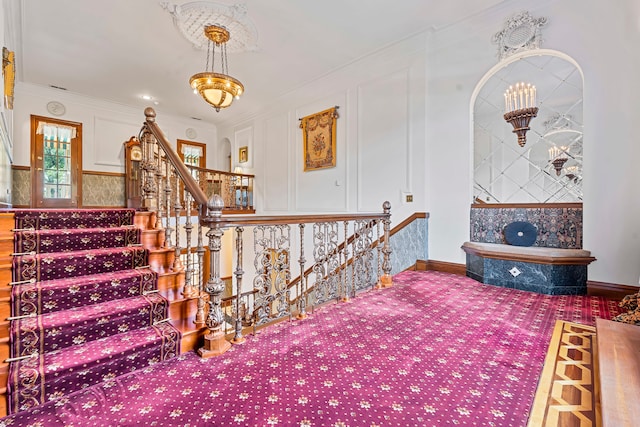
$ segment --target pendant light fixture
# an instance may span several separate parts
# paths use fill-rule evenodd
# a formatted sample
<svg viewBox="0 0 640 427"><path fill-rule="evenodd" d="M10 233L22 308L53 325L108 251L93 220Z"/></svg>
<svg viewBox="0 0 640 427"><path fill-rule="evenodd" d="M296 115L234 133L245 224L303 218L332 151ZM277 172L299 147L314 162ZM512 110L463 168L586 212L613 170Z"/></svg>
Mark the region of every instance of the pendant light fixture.
<svg viewBox="0 0 640 427"><path fill-rule="evenodd" d="M222 108L230 106L234 98L238 100L244 91L244 87L240 81L228 75L228 66L226 44L229 40L230 36L229 32L226 28L216 25L208 25L204 27L204 33L208 40L207 59L205 71L193 75L190 79L190 84L195 93L200 95L205 101L214 107L217 112ZM215 72L214 69L216 57L216 48L219 48L220 54L220 72Z"/></svg>

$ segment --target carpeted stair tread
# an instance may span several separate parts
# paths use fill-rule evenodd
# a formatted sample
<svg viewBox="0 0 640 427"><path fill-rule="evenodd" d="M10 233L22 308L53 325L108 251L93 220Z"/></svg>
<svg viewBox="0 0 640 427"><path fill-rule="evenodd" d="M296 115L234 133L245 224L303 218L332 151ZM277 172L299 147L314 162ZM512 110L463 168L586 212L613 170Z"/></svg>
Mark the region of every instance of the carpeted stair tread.
<svg viewBox="0 0 640 427"><path fill-rule="evenodd" d="M180 351L180 334L168 321L156 325L138 329L86 343L81 346L69 347L31 358L12 363L10 368L8 393L11 411L15 412L27 409L86 387L107 380L111 380L118 376L176 356ZM11 385L21 381L21 385L17 388ZM19 381L26 378L30 380Z"/></svg>
<svg viewBox="0 0 640 427"><path fill-rule="evenodd" d="M141 230L134 223L135 209L113 209L55 210L19 209L14 211L15 220L11 294L10 357L7 391L10 413L28 409L88 387L175 356L180 353L180 333L167 318L169 314L169 301L157 291L158 274L149 267L149 250L142 247Z"/></svg>
<svg viewBox="0 0 640 427"><path fill-rule="evenodd" d="M80 210L70 209L53 209L49 210L33 209L18 209L13 211L16 223L15 229L25 229L29 228L38 229L61 229L84 228L117 227L125 225L132 225L135 213L135 209L84 209Z"/></svg>
<svg viewBox="0 0 640 427"><path fill-rule="evenodd" d="M132 226L123 226L119 227L74 229L23 230L14 233L14 252L18 254L32 252L40 253L63 252L135 245L140 244L140 230Z"/></svg>
<svg viewBox="0 0 640 427"><path fill-rule="evenodd" d="M36 353L43 353L71 346L78 346L94 340L148 326L165 319L168 313L168 301L156 292L146 295L127 298L50 313L38 316L28 317L15 320L11 323L12 351L12 358Z"/></svg>
<svg viewBox="0 0 640 427"><path fill-rule="evenodd" d="M119 270L119 271L30 283L13 286L11 296L12 312L14 316L41 314L92 304L100 303L111 300L141 295L157 288L157 274L148 268L140 269Z"/></svg>
<svg viewBox="0 0 640 427"><path fill-rule="evenodd" d="M110 248L42 254L15 256L13 260L13 281L15 282L33 279L40 280L50 280L76 276L80 273L87 274L93 274L123 270L146 266L148 262L148 251L141 247L119 247L117 248Z"/></svg>

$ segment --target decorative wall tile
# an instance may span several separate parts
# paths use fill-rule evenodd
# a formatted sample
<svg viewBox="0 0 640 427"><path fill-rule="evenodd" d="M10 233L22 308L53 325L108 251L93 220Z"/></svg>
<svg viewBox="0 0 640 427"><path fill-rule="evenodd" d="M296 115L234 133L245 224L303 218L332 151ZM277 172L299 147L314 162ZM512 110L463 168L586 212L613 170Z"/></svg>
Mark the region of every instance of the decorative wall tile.
<svg viewBox="0 0 640 427"><path fill-rule="evenodd" d="M391 274L396 274L414 265L417 260L428 260L427 248L428 236L428 222L426 218L418 218L389 238L392 251L391 258L392 269Z"/></svg>
<svg viewBox="0 0 640 427"><path fill-rule="evenodd" d="M538 236L533 246L544 247L582 249L582 229L583 225L582 208L564 207L550 207L522 208L507 207L503 208L494 208L472 207L470 223L470 241L475 242L506 244L503 231L505 226L514 221L526 221L535 225L538 230Z"/></svg>
<svg viewBox="0 0 640 427"><path fill-rule="evenodd" d="M121 207L126 206L125 197L125 180L124 176L112 175L106 175L90 174L84 173L82 180L82 203L83 207L90 207L94 206L103 207L111 206L116 207Z"/></svg>
<svg viewBox="0 0 640 427"><path fill-rule="evenodd" d="M12 186L12 198L11 203L15 206L29 206L31 201L31 174L30 170L13 169Z"/></svg>

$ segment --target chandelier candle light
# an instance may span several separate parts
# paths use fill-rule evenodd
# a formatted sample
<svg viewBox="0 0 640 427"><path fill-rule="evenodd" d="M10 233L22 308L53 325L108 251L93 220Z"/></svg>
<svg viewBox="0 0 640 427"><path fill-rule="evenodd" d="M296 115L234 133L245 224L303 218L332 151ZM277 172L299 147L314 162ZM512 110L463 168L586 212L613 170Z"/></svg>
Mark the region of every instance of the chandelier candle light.
<svg viewBox="0 0 640 427"><path fill-rule="evenodd" d="M209 39L207 53L207 59L205 71L194 75L190 79L190 84L196 94L198 94L218 112L223 108L230 106L234 98L239 99L239 96L244 92L244 88L241 82L234 78L228 75L228 66L226 44L230 37L229 31L223 27L215 25L209 25L204 27L204 34ZM221 67L221 72L214 72L215 54L216 47L220 47L221 52L220 57ZM209 62L211 58L211 66L209 69Z"/></svg>
<svg viewBox="0 0 640 427"><path fill-rule="evenodd" d="M560 176L562 169L564 165L568 160L566 153L567 147L560 147L554 146L549 149L549 155L550 161L554 167L557 176Z"/></svg>
<svg viewBox="0 0 640 427"><path fill-rule="evenodd" d="M537 116L538 110L536 106L536 87L529 84L522 83L515 84L515 88L511 85L504 94L505 104L505 111L504 118L507 122L511 123L514 129L512 132L516 133L518 137L518 144L523 148L526 142L526 133L530 129L529 124L531 119Z"/></svg>

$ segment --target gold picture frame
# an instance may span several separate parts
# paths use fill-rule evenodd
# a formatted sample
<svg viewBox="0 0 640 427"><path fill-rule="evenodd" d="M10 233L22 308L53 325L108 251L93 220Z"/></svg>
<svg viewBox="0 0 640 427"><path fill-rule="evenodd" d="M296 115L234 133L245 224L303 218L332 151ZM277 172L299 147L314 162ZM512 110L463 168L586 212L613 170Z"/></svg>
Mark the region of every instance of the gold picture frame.
<svg viewBox="0 0 640 427"><path fill-rule="evenodd" d="M244 163L248 162L248 147L246 146L244 146L239 148L238 161L240 163Z"/></svg>
<svg viewBox="0 0 640 427"><path fill-rule="evenodd" d="M3 47L2 55L3 67L2 67L4 82L4 105L7 109L12 110L14 102L15 74L15 52Z"/></svg>
<svg viewBox="0 0 640 427"><path fill-rule="evenodd" d="M304 171L309 171L334 167L336 166L336 124L338 116L337 112L338 106L304 117L300 121L300 127L303 131L303 153Z"/></svg>

